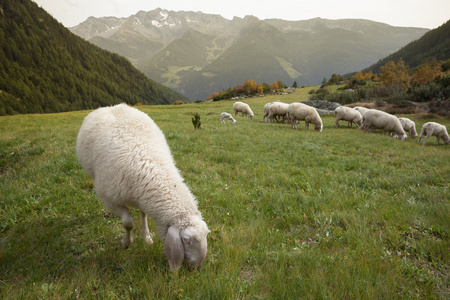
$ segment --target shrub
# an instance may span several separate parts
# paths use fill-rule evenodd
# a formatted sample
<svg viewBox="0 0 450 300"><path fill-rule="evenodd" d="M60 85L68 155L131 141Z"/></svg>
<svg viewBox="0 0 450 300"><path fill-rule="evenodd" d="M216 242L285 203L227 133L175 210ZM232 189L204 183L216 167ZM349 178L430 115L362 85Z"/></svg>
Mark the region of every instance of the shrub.
<svg viewBox="0 0 450 300"><path fill-rule="evenodd" d="M173 105L180 105L185 104L182 100L178 100L174 102Z"/></svg>
<svg viewBox="0 0 450 300"><path fill-rule="evenodd" d="M193 117L192 118L192 122L194 126L194 129L200 129L201 125L201 122L199 113L195 113Z"/></svg>

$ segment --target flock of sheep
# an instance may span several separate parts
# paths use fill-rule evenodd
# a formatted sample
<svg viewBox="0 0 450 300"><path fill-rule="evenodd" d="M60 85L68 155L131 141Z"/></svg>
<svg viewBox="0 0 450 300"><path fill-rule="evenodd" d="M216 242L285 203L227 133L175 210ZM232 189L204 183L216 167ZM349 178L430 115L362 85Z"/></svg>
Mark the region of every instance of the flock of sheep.
<svg viewBox="0 0 450 300"><path fill-rule="evenodd" d="M416 138L417 134L414 122L407 118L398 118L394 115L379 110L366 108L359 106L353 108L341 106L335 109L334 114L336 118L335 123L336 127L339 127L339 121L343 120L348 122L348 126L353 127L353 122L366 132L372 133L372 129L380 129L384 134L387 132L392 136L401 140L405 141L407 137L405 131L409 133L412 139ZM302 103L296 102L288 104L277 101L265 104L263 119L267 122L273 122L274 119L281 118L283 122L289 122L294 130L298 121L305 121L305 129L308 129L310 123L315 124L315 130L321 132L323 128L323 124L320 116L315 108ZM418 144L424 135L423 146L430 136L436 136L437 140L436 145L442 139L445 144L450 144L450 138L445 126L435 122L428 122L423 125L418 142ZM242 116L247 115L247 117L254 118L253 112L248 104L241 102L234 102L233 107L236 117L240 111ZM221 123L225 123L223 119L228 119L228 124L231 120L235 125L236 121L231 114L225 112L221 114Z"/></svg>
<svg viewBox="0 0 450 300"><path fill-rule="evenodd" d="M171 271L176 272L185 260L191 268L198 268L205 259L207 252L207 234L210 232L197 206L197 200L189 189L176 166L163 133L148 115L125 104L120 104L115 106L100 108L92 112L85 118L77 136L76 149L78 160L87 174L93 178L96 193L107 209L120 217L126 232L120 243L125 248L129 247L133 241L132 235L133 221L128 207L138 208L141 212L142 226L142 234L146 243L153 243L148 226L147 217L151 217L155 222L158 234L164 243L164 249ZM417 136L413 122L407 119L401 119L377 110L368 110L364 112L364 108L354 108L340 107L335 111L337 127L341 119L359 125L366 130L377 128L393 134L402 140L406 139L405 129L413 138ZM277 117L281 117L295 128L298 121L305 121L305 129L312 123L317 131L322 131L323 123L315 108L301 103L284 104L278 101L264 106L264 120L271 121ZM445 126L430 121L423 126L419 141L425 135L424 144L431 134L449 144L450 140ZM254 115L248 104L237 102L233 106L236 115L240 112L253 119ZM225 123L225 119L234 124L237 122L230 113L221 113L221 123Z"/></svg>

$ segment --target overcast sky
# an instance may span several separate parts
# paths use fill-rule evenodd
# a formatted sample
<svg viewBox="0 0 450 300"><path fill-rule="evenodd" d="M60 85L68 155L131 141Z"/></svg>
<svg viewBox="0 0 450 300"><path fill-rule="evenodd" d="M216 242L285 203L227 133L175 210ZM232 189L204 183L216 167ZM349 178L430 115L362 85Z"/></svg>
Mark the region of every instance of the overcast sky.
<svg viewBox="0 0 450 300"><path fill-rule="evenodd" d="M305 20L318 17L328 19L342 19L346 18L359 19L366 19L380 22L395 26L420 27L432 29L437 28L450 19L450 0L342 0L338 1L330 0L243 0L227 0L223 1L205 0L33 0L60 22L67 27L75 26L84 21L90 16L99 17L109 16L126 17L136 14L140 10L149 11L159 8L176 11L199 11L210 14L219 14L228 19L232 19L234 16L241 17L252 15L262 19L277 18L287 20Z"/></svg>

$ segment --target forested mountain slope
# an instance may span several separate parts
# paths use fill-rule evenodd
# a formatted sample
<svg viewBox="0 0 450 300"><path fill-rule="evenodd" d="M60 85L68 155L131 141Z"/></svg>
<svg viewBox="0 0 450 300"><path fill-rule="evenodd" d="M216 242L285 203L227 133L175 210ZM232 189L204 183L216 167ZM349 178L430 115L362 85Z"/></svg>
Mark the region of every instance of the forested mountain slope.
<svg viewBox="0 0 450 300"><path fill-rule="evenodd" d="M450 59L450 20L441 26L428 32L423 36L421 38L410 43L396 52L381 60L363 71L366 72L371 71L375 73L380 73L380 68L390 61L399 61L401 57L407 66L414 68L426 61L433 61L431 60L444 61Z"/></svg>
<svg viewBox="0 0 450 300"><path fill-rule="evenodd" d="M185 97L149 79L125 58L102 49L78 37L30 0L0 0L0 115L22 113L48 113L88 109L124 102L131 104L167 104L179 100L188 100Z"/></svg>

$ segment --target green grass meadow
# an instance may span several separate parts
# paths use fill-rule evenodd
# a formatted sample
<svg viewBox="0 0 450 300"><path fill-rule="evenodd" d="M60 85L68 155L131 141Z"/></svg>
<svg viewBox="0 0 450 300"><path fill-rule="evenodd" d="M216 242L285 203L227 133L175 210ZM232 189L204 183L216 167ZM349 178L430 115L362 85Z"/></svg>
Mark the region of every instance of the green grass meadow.
<svg viewBox="0 0 450 300"><path fill-rule="evenodd" d="M247 99L255 114L254 120L238 117L236 125L219 124L219 114L224 111L232 113L233 100L173 106L143 106L138 108L150 115L165 134L178 167L199 202L199 208L211 231L208 237L208 255L200 270L191 271L184 265L178 273L171 273L161 240L156 236L153 245L146 245L140 235L139 211L133 211L135 243L125 251L119 245L124 232L120 219L107 211L96 196L92 181L78 163L75 151L76 135L88 111L41 115L0 116L0 298L5 299L249 299L450 299L450 145L435 145L435 137L430 138L425 146L417 145L417 139L404 142L376 133L366 134L358 129L349 129L343 121L340 128L334 128L334 116L323 116L324 128L322 133L304 129L303 121L295 131L287 124L262 122L264 104L278 99L287 103L308 99L307 89L300 89L292 95ZM436 121L450 128L450 119L421 119L414 115L406 115L416 122L418 132L426 121ZM200 113L203 129L195 131L191 119L194 112Z"/></svg>

